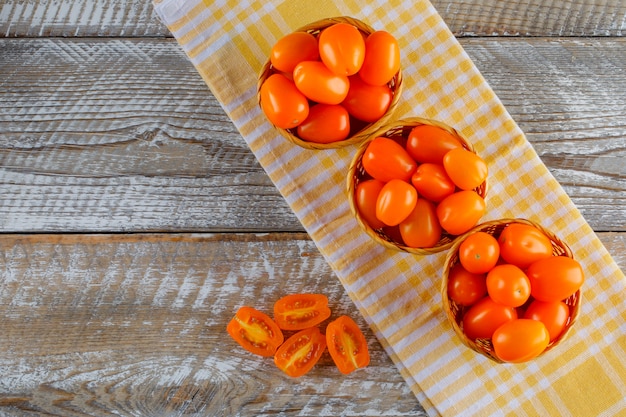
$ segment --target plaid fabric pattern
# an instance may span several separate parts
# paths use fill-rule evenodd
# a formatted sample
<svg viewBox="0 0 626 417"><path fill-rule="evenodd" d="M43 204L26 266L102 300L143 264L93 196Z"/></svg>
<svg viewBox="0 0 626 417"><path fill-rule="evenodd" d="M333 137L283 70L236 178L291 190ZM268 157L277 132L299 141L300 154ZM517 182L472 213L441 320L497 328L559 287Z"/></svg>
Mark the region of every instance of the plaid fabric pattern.
<svg viewBox="0 0 626 417"><path fill-rule="evenodd" d="M429 1L335 1L155 0L156 11L162 18L320 250L430 416L545 415L610 416L626 414L626 278L544 164ZM580 317L568 338L546 355L525 364L497 364L464 347L453 332L441 308L440 283L445 253L423 257L387 250L371 240L358 226L350 211L346 193L346 173L357 147L315 151L303 149L288 142L273 129L260 111L256 95L257 76L275 40L301 26L331 16L352 16L395 35L401 46L404 83L401 102L393 118L415 116L436 119L454 127L469 139L490 168L487 213L481 221L503 218L524 217L541 224L569 244L585 271Z"/></svg>

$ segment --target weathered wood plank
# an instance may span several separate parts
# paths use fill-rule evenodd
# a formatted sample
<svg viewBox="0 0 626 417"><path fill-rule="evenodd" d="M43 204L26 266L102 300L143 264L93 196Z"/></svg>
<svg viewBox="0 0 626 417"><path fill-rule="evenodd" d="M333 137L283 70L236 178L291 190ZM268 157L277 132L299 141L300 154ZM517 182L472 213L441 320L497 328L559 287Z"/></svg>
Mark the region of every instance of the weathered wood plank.
<svg viewBox="0 0 626 417"><path fill-rule="evenodd" d="M0 370L0 415L23 416L37 415L90 416L123 415L212 416L289 414L320 415L423 415L421 407L357 311L333 272L305 233L295 234L255 234L25 235L5 235L0 238L0 307L4 313L0 325ZM295 382L276 369L270 359L253 357L238 347L225 333L225 326L238 307L248 304L270 313L274 301L281 295L299 292L321 292L328 296L334 317L345 313L353 317L365 332L373 359L369 367L347 376L340 375L327 354L311 373ZM626 233L599 233L599 237L622 269L626 270Z"/></svg>
<svg viewBox="0 0 626 417"><path fill-rule="evenodd" d="M490 0L453 1L447 0L431 0L435 7L454 33L458 36L492 36L496 35L517 36L624 36L626 32L626 4L619 0L611 0L599 2L591 0L568 1L516 0L506 2ZM142 0L101 0L97 2L78 2L71 0L4 0L0 6L0 36L11 37L65 37L118 36L167 37L172 36L155 14L151 2Z"/></svg>
<svg viewBox="0 0 626 417"><path fill-rule="evenodd" d="M273 186L220 106L173 39L154 40L146 39L0 39L0 192L4 197L0 203L0 230L4 232L159 231L302 231L301 225ZM462 44L516 121L595 230L626 230L626 169L623 164L626 146L626 74L622 63L626 62L626 39L563 39L473 38L462 40Z"/></svg>
<svg viewBox="0 0 626 417"><path fill-rule="evenodd" d="M0 238L0 307L4 314L0 324L0 370L0 414L27 415L31 412L65 416L146 415L173 416L192 415L213 416L293 414L316 415L424 415L418 402L349 299L339 281L305 233L257 235L6 235ZM273 302L284 294L315 291L327 295L334 318L345 313L354 318L366 334L371 353L371 366L347 376L340 374L327 353L311 373L295 382L275 367L271 358L256 357L239 348L224 331L227 323L241 305L251 305L271 314Z"/></svg>

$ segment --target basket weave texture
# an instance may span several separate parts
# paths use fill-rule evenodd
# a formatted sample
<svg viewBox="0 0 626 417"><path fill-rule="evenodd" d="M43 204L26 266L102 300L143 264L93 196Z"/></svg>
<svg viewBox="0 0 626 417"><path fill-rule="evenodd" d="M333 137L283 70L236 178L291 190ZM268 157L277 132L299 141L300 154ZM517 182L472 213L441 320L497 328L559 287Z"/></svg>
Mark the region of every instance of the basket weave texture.
<svg viewBox="0 0 626 417"><path fill-rule="evenodd" d="M360 143L367 138L382 125L390 120L400 100L402 88L402 72L400 69L388 84L393 94L392 100L387 111L380 119L375 122L367 124L359 124L360 129L354 132L346 139L329 143L317 143L304 140L298 137L296 133L296 129L284 129L274 126L278 130L280 134L291 142L306 149L317 150L339 148ZM337 23L347 23L354 26L365 35L369 35L375 31L372 27L357 19L350 17L341 16L324 19L311 23L296 30L296 32L306 32L318 37L322 30ZM259 74L257 86L257 98L259 106L261 106L261 87L265 80L275 73L269 58L264 64Z"/></svg>
<svg viewBox="0 0 626 417"><path fill-rule="evenodd" d="M439 121L416 117L394 121L382 126L376 131L371 134L369 138L360 145L351 163L347 180L347 192L351 210L357 221L364 231L373 239L387 248L406 252L417 255L428 255L435 254L450 248L457 237L444 232L435 246L427 248L413 248L396 241L382 229L373 229L361 216L357 208L356 199L356 189L359 183L371 178L365 171L362 164L362 158L369 143L377 137L386 137L398 140L406 139L413 128L420 125L431 125L439 127L450 133L459 140L465 149L475 153L472 144L453 128ZM487 196L487 180L473 190L483 198Z"/></svg>
<svg viewBox="0 0 626 417"><path fill-rule="evenodd" d="M471 340L464 333L462 327L463 316L469 307L459 305L449 298L447 289L449 273L459 261L458 249L461 244L468 236L481 231L498 238L505 227L513 223L519 223L534 226L551 240L553 256L564 256L574 258L571 249L551 232L540 225L527 219L501 219L482 223L458 238L451 247L445 259L441 284L441 292L443 309L456 334L466 346L494 361L500 363L504 362L495 355L491 339L481 339ZM564 329L560 335L549 343L543 354L556 346L565 339L579 315L581 294L579 290L563 301L569 308L569 319Z"/></svg>

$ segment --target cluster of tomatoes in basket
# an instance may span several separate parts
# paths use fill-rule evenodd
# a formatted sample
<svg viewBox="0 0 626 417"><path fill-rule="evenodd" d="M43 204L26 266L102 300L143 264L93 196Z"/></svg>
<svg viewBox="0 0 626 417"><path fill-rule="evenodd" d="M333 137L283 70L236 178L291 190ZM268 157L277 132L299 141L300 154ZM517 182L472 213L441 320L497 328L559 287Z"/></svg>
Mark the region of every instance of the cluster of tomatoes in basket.
<svg viewBox="0 0 626 417"><path fill-rule="evenodd" d="M555 256L551 239L538 228L530 224L512 223L507 225L498 236L482 231L470 234L458 246L458 262L450 269L447 286L448 295L462 310L462 331L467 338L473 341L481 339L491 340L495 355L504 362L522 362L530 360L543 352L549 344L560 337L572 319L568 299L576 294L584 280L583 270L577 261L567 256Z"/></svg>
<svg viewBox="0 0 626 417"><path fill-rule="evenodd" d="M340 372L346 375L357 369L365 367L369 364L370 358L366 339L355 321L347 315L340 316L326 325L325 335L321 333L319 325L331 316L327 297L322 294L292 294L283 297L275 302L273 310L274 319L253 307L245 306L240 308L227 326L227 331L233 339L250 352L260 356L273 357L277 367L291 377L299 377L310 371L327 349ZM285 340L284 331L296 332Z"/></svg>
<svg viewBox="0 0 626 417"><path fill-rule="evenodd" d="M484 183L488 174L487 166L483 159L475 153L465 148L458 138L442 127L422 123L412 128L407 137L376 137L367 144L360 161L367 176L355 186L355 205L365 223L375 230L382 229L398 243L414 248L429 248L435 246L444 233L459 235L474 227L485 212L485 200L475 189Z"/></svg>
<svg viewBox="0 0 626 417"><path fill-rule="evenodd" d="M282 129L293 129L297 137L306 141L318 143L330 143L343 140L359 128L380 119L389 109L394 94L389 84L400 69L400 54L397 40L386 31L376 31L367 35L352 24L340 22L331 25L321 31L318 37L307 31L293 32L281 38L273 45L270 56L272 74L263 81L260 88L260 100L262 110L271 123Z"/></svg>

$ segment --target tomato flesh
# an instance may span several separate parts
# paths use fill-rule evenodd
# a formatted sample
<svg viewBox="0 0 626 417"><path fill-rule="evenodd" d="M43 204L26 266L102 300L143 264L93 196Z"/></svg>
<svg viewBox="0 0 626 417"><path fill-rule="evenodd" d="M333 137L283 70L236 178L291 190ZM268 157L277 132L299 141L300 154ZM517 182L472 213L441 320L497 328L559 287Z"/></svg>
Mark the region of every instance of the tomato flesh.
<svg viewBox="0 0 626 417"><path fill-rule="evenodd" d="M326 339L329 352L338 369L344 374L348 374L357 369L365 367L369 364L370 358L366 340L360 329L354 320L347 316L342 316L328 324L326 331Z"/></svg>
<svg viewBox="0 0 626 417"><path fill-rule="evenodd" d="M326 296L322 294L292 294L283 297L274 303L274 318L279 327L284 330L300 330L315 326L327 319L332 314L328 305L328 300Z"/></svg>
<svg viewBox="0 0 626 417"><path fill-rule="evenodd" d="M245 349L255 354L263 356L273 356L278 348L282 343L284 339L282 332L276 323L267 315L251 307L244 306L239 309L236 314L227 325L227 331L231 337Z"/></svg>
<svg viewBox="0 0 626 417"><path fill-rule="evenodd" d="M326 338L316 326L299 331L290 337L279 347L274 356L274 361L277 367L291 377L298 377L308 373L319 360L326 347Z"/></svg>

